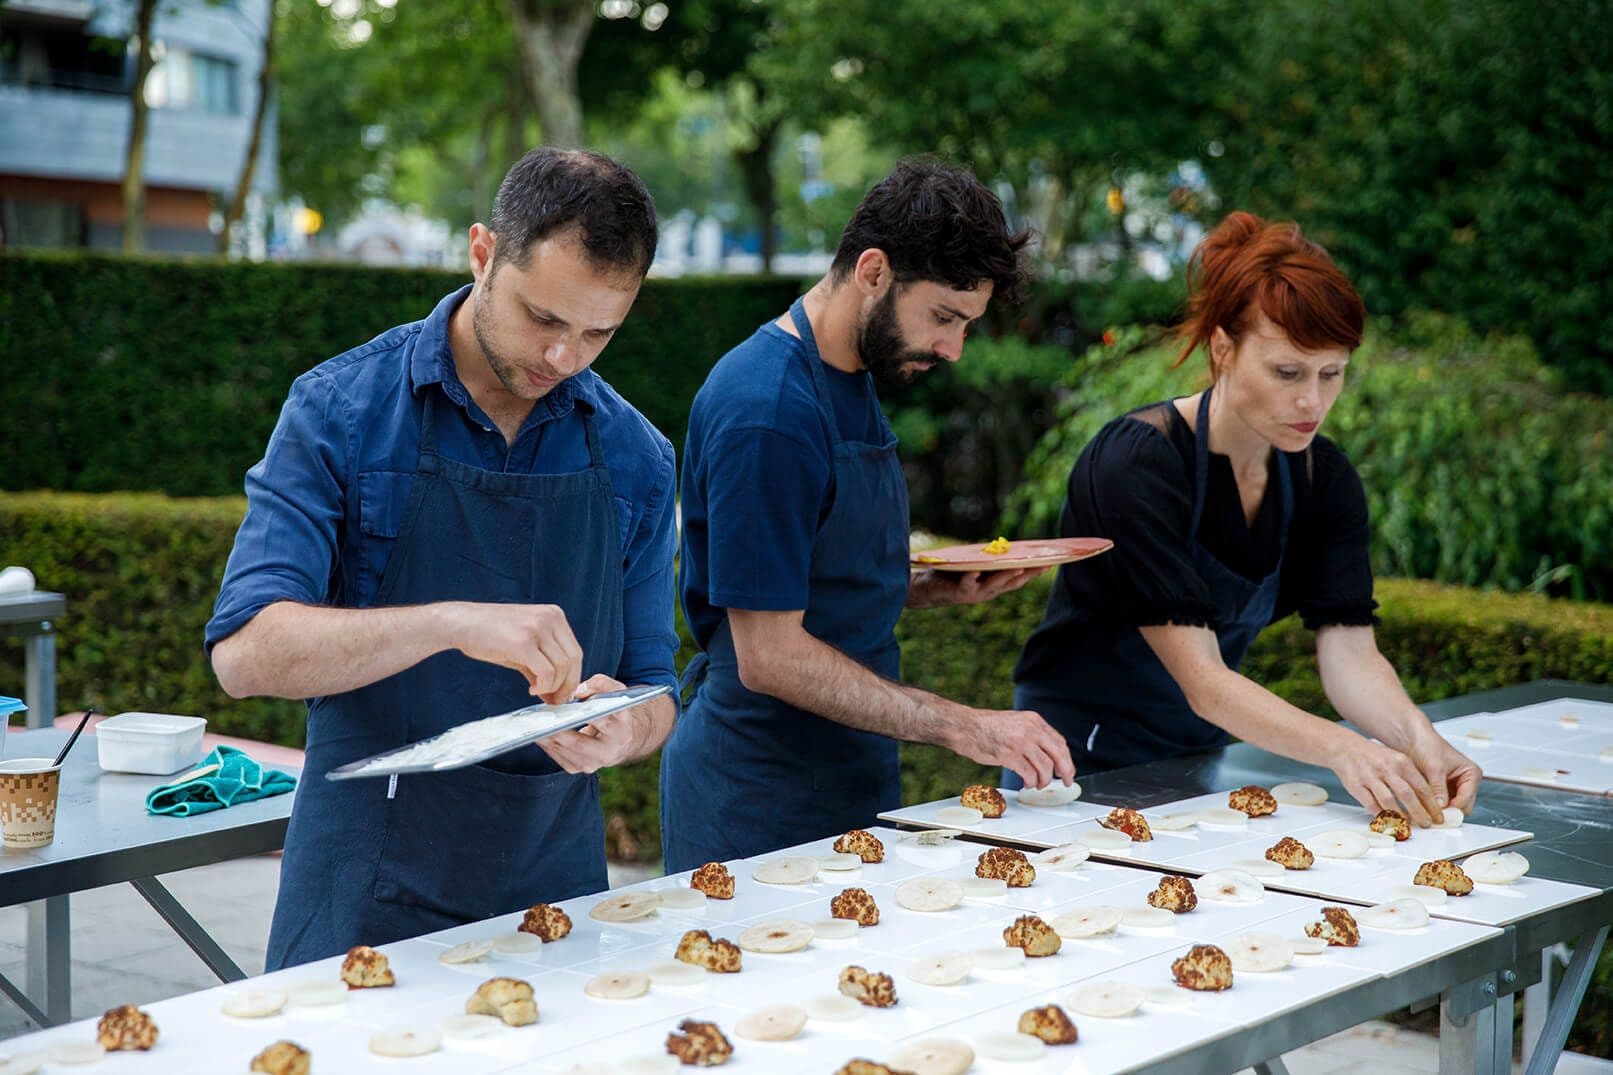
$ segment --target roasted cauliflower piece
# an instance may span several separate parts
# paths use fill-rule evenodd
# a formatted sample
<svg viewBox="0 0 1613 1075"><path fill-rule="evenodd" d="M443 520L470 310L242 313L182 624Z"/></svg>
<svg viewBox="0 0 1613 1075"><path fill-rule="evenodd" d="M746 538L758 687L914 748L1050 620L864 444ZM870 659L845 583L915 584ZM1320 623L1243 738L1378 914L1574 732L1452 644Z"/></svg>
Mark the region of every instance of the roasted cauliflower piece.
<svg viewBox="0 0 1613 1075"><path fill-rule="evenodd" d="M911 1075L911 1073L899 1071L881 1063L859 1058L849 1061L835 1072L834 1075Z"/></svg>
<svg viewBox="0 0 1613 1075"><path fill-rule="evenodd" d="M883 843L871 833L862 829L854 829L847 832L836 840L833 846L834 852L857 854L865 864L879 863L883 861L884 853Z"/></svg>
<svg viewBox="0 0 1613 1075"><path fill-rule="evenodd" d="M702 967L713 973L738 973L742 968L741 952L736 944L724 939L713 939L707 930L698 929L685 932L678 945L674 958L680 961Z"/></svg>
<svg viewBox="0 0 1613 1075"><path fill-rule="evenodd" d="M1022 851L1004 847L993 847L979 855L975 872L978 877L1004 880L1009 887L1018 888L1028 887L1035 881L1036 871Z"/></svg>
<svg viewBox="0 0 1613 1075"><path fill-rule="evenodd" d="M1062 941L1056 930L1037 915L1023 915L1002 931L1006 946L1020 948L1029 957L1035 958L1051 956L1060 950Z"/></svg>
<svg viewBox="0 0 1613 1075"><path fill-rule="evenodd" d="M1198 991L1223 991L1233 986L1233 971L1230 959L1220 948L1212 945L1195 945L1183 956L1174 961L1171 968L1175 984L1183 988Z"/></svg>
<svg viewBox="0 0 1613 1075"><path fill-rule="evenodd" d="M564 910L546 903L539 903L530 907L525 913L519 931L529 933L537 936L546 943L556 941L568 935L572 928L572 921Z"/></svg>
<svg viewBox="0 0 1613 1075"><path fill-rule="evenodd" d="M1454 896L1466 896L1474 890L1474 883L1459 865L1449 860L1435 860L1421 865L1414 878L1414 884L1441 888L1448 894Z"/></svg>
<svg viewBox="0 0 1613 1075"><path fill-rule="evenodd" d="M1122 807L1116 807L1105 817L1098 819L1098 823L1104 827L1125 833L1135 842L1148 842L1153 839L1151 830L1145 818L1137 811Z"/></svg>
<svg viewBox="0 0 1613 1075"><path fill-rule="evenodd" d="M854 887L846 889L831 900L831 917L856 921L861 927L870 927L878 925L880 919L879 910L873 897L865 889Z"/></svg>
<svg viewBox="0 0 1613 1075"><path fill-rule="evenodd" d="M360 945L350 949L346 955L340 971L341 978L351 989L387 987L395 986L395 977L384 954L368 946Z"/></svg>
<svg viewBox="0 0 1613 1075"><path fill-rule="evenodd" d="M1359 927L1350 912L1341 907L1324 907L1322 911L1322 920L1305 926L1304 931L1308 937L1325 940L1331 946L1353 947L1359 944L1360 936Z"/></svg>
<svg viewBox="0 0 1613 1075"><path fill-rule="evenodd" d="M717 862L711 862L703 865L694 871L690 879L690 888L703 892L708 898L724 900L733 898L735 887L735 880L725 866Z"/></svg>
<svg viewBox="0 0 1613 1075"><path fill-rule="evenodd" d="M685 1066L718 1066L726 1063L733 1053L733 1046L714 1023L685 1019L679 1025L678 1032L668 1034L665 1050Z"/></svg>
<svg viewBox="0 0 1613 1075"><path fill-rule="evenodd" d="M1249 785L1230 792L1228 796L1228 807L1252 817L1271 815L1277 812L1278 804L1268 789L1254 785Z"/></svg>
<svg viewBox="0 0 1613 1075"><path fill-rule="evenodd" d="M1055 1004L1029 1009L1021 1015L1017 1028L1019 1033L1036 1037L1049 1045L1071 1044L1078 1040L1077 1028L1062 1008Z"/></svg>
<svg viewBox="0 0 1613 1075"><path fill-rule="evenodd" d="M1315 862L1315 855L1299 841L1291 836L1285 836L1263 854L1265 858L1280 865L1285 869L1297 871L1309 869Z"/></svg>
<svg viewBox="0 0 1613 1075"><path fill-rule="evenodd" d="M894 1006L897 1002L893 979L887 974L868 971L860 966L853 965L845 967L839 974L838 991L868 1007L884 1008Z"/></svg>
<svg viewBox="0 0 1613 1075"><path fill-rule="evenodd" d="M270 1045L251 1060L250 1071L264 1075L311 1075L311 1053L289 1040L281 1040Z"/></svg>
<svg viewBox="0 0 1613 1075"><path fill-rule="evenodd" d="M1404 842L1411 837L1411 827L1409 819L1404 813L1393 809L1380 810L1368 827L1373 831L1390 835L1398 842Z"/></svg>
<svg viewBox="0 0 1613 1075"><path fill-rule="evenodd" d="M158 1028L149 1015L134 1005L126 1004L111 1009L104 1013L97 1026L97 1041L106 1051L143 1051L151 1049L158 1040Z"/></svg>
<svg viewBox="0 0 1613 1075"><path fill-rule="evenodd" d="M1006 810L1006 801L998 789L981 785L970 785L961 793L960 800L963 806L978 810L987 818L1001 818Z"/></svg>
<svg viewBox="0 0 1613 1075"><path fill-rule="evenodd" d="M1161 878L1155 891L1151 892L1147 895L1147 904L1179 914L1193 911L1199 905L1196 892L1190 880L1184 876L1168 875Z"/></svg>
<svg viewBox="0 0 1613 1075"><path fill-rule="evenodd" d="M497 976L484 982L466 1002L465 1009L466 1014L482 1014L496 1016L510 1026L523 1026L538 1022L538 1012L532 986L523 980Z"/></svg>

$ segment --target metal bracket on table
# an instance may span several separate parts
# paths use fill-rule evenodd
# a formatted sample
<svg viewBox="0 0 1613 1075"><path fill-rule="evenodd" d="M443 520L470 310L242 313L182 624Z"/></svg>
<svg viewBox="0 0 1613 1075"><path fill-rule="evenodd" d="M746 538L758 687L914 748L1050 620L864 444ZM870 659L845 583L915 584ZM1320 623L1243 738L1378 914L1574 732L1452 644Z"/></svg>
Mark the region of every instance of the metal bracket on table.
<svg viewBox="0 0 1613 1075"><path fill-rule="evenodd" d="M1605 924L1581 935L1575 943L1573 956L1553 998L1538 1040L1528 1059L1526 1075L1548 1075L1555 1067L1565 1045L1569 1031L1583 999L1597 961L1609 934L1609 926Z"/></svg>
<svg viewBox="0 0 1613 1075"><path fill-rule="evenodd" d="M164 920L186 943L221 981L226 983L244 980L248 976L240 968L155 877L135 879L130 882Z"/></svg>
<svg viewBox="0 0 1613 1075"><path fill-rule="evenodd" d="M1541 961L1536 953L1528 953L1525 958L1515 965L1499 970L1497 976L1498 996L1510 996L1523 992L1541 981L1542 975Z"/></svg>

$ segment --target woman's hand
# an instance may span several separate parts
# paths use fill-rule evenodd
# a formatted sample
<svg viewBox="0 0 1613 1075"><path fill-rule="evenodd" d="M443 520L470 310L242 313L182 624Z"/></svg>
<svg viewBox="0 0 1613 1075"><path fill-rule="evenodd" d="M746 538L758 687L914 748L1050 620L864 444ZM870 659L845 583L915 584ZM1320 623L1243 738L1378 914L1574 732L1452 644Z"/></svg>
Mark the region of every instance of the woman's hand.
<svg viewBox="0 0 1613 1075"><path fill-rule="evenodd" d="M1448 802L1462 811L1464 815L1471 813L1483 774L1479 766L1452 746L1429 726L1424 734L1419 735L1407 753L1427 780L1445 793Z"/></svg>
<svg viewBox="0 0 1613 1075"><path fill-rule="evenodd" d="M1449 795L1442 777L1429 775L1411 756L1352 733L1353 740L1333 756L1330 766L1346 790L1371 812L1396 808L1419 827L1427 827L1442 820L1444 807Z"/></svg>

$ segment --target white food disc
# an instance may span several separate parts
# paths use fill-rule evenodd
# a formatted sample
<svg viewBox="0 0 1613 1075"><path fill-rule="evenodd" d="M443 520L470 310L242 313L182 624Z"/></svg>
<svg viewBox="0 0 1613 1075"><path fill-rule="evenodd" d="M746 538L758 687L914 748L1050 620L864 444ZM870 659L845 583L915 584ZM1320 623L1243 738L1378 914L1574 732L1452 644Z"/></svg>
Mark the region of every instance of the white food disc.
<svg viewBox="0 0 1613 1075"><path fill-rule="evenodd" d="M1530 868L1529 860L1522 854L1510 851L1488 851L1472 855L1462 863L1463 870L1473 881L1486 884L1505 885L1514 883L1527 874Z"/></svg>
<svg viewBox="0 0 1613 1075"><path fill-rule="evenodd" d="M1434 886L1412 884L1393 887L1388 894L1391 900L1406 899L1416 899L1429 908L1443 906L1448 900L1448 895L1444 889Z"/></svg>
<svg viewBox="0 0 1613 1075"><path fill-rule="evenodd" d="M235 1018L250 1019L264 1018L279 1013L287 1004L287 996L285 992L273 989L252 989L227 992L220 1006L221 1013ZM0 1066L0 1075L5 1075L5 1069Z"/></svg>
<svg viewBox="0 0 1613 1075"><path fill-rule="evenodd" d="M1249 816L1240 811L1231 809L1227 807L1210 807L1199 812L1199 821L1202 826L1221 828L1240 828L1247 827L1249 820Z"/></svg>
<svg viewBox="0 0 1613 1075"><path fill-rule="evenodd" d="M681 987L705 984L708 973L704 968L675 960L654 961L646 968L648 976L654 984L667 987Z"/></svg>
<svg viewBox="0 0 1613 1075"><path fill-rule="evenodd" d="M1493 733L1486 729L1470 729L1465 734L1465 738L1470 742L1479 745L1489 745L1493 740Z"/></svg>
<svg viewBox="0 0 1613 1075"><path fill-rule="evenodd" d="M975 826L983 822L984 814L980 811L972 808L960 806L950 806L942 808L937 811L935 820L940 824L948 826Z"/></svg>
<svg viewBox="0 0 1613 1075"><path fill-rule="evenodd" d="M776 885L798 885L810 883L816 878L819 866L818 859L801 856L788 856L780 858L768 860L758 864L753 871L753 878L760 883Z"/></svg>
<svg viewBox="0 0 1613 1075"><path fill-rule="evenodd" d="M1068 786L1058 783L1054 783L1042 789L1021 788L1017 796L1020 803L1028 807L1053 808L1065 806L1079 799L1081 795L1081 786L1076 782Z"/></svg>
<svg viewBox="0 0 1613 1075"><path fill-rule="evenodd" d="M1600 760L1604 762L1613 762L1613 745L1608 745L1601 748L1599 754Z"/></svg>
<svg viewBox="0 0 1613 1075"><path fill-rule="evenodd" d="M565 1069L565 1075L620 1075L621 1069L614 1064L602 1062L578 1062Z"/></svg>
<svg viewBox="0 0 1613 1075"><path fill-rule="evenodd" d="M830 853L819 857L818 861L820 869L835 872L842 872L860 869L863 864L860 855L849 853Z"/></svg>
<svg viewBox="0 0 1613 1075"><path fill-rule="evenodd" d="M1452 806L1444 808L1443 817L1438 827L1445 828L1451 828L1460 827L1465 821L1465 816L1459 808Z"/></svg>
<svg viewBox="0 0 1613 1075"><path fill-rule="evenodd" d="M622 1075L670 1075L680 1070L680 1065L676 1058L669 1055L643 1054L628 1058L619 1062L616 1069Z"/></svg>
<svg viewBox="0 0 1613 1075"><path fill-rule="evenodd" d="M890 1056L889 1064L892 1069L919 1075L963 1075L972 1067L975 1057L974 1049L966 1042L957 1039L933 1038L907 1043Z"/></svg>
<svg viewBox="0 0 1613 1075"><path fill-rule="evenodd" d="M1025 965L1027 957L1023 949L1009 946L977 949L967 953L973 964L975 969L987 971L1012 971L1020 969Z"/></svg>
<svg viewBox="0 0 1613 1075"><path fill-rule="evenodd" d="M1312 956L1324 954L1329 947L1327 942L1319 938L1314 938L1302 934L1294 937L1287 938L1296 956Z"/></svg>
<svg viewBox="0 0 1613 1075"><path fill-rule="evenodd" d="M438 956L439 962L448 965L469 963L483 960L493 949L494 945L492 939L484 939L464 942L445 949Z"/></svg>
<svg viewBox="0 0 1613 1075"><path fill-rule="evenodd" d="M1209 901L1236 904L1251 904L1260 902L1264 896L1264 885L1256 876L1243 870L1229 868L1205 873L1194 885L1196 894Z"/></svg>
<svg viewBox="0 0 1613 1075"><path fill-rule="evenodd" d="M51 1047L48 1054L49 1063L66 1066L83 1066L99 1062L105 1055L106 1051L97 1041L64 1043Z"/></svg>
<svg viewBox="0 0 1613 1075"><path fill-rule="evenodd" d="M1560 774L1555 768L1545 767L1525 767L1522 774L1525 779L1549 782L1556 782Z"/></svg>
<svg viewBox="0 0 1613 1075"><path fill-rule="evenodd" d="M843 1022L858 1019L863 1013L863 1006L852 998L837 994L827 994L810 997L806 1000L805 1006L811 1019L830 1022Z"/></svg>
<svg viewBox="0 0 1613 1075"><path fill-rule="evenodd" d="M902 842L925 848L944 847L961 834L961 830L946 828L938 828L914 832L903 836Z"/></svg>
<svg viewBox="0 0 1613 1075"><path fill-rule="evenodd" d="M1129 983L1114 981L1102 981L1081 986L1068 995L1069 1006L1080 1014L1098 1018L1111 1019L1127 1017L1137 1011L1143 1004L1145 998L1142 989Z"/></svg>
<svg viewBox="0 0 1613 1075"><path fill-rule="evenodd" d="M1225 948L1234 970L1238 972L1269 973L1283 969L1292 963L1295 953L1291 942L1279 934L1263 932L1251 932L1240 935Z"/></svg>
<svg viewBox="0 0 1613 1075"><path fill-rule="evenodd" d="M0 1075L36 1075L49 1060L49 1054L41 1050L12 1055L8 1058L0 1056Z"/></svg>
<svg viewBox="0 0 1613 1075"><path fill-rule="evenodd" d="M970 899L1000 899L1006 897L1008 889L1007 881L995 878L967 877L960 880L964 897Z"/></svg>
<svg viewBox="0 0 1613 1075"><path fill-rule="evenodd" d="M1580 719L1576 714L1570 713L1564 713L1559 716L1559 722L1563 727L1572 728L1577 728L1580 724Z"/></svg>
<svg viewBox="0 0 1613 1075"><path fill-rule="evenodd" d="M1406 898L1392 901L1356 911L1354 915L1360 925L1376 929L1397 931L1417 929L1427 925L1430 915L1425 904L1416 899Z"/></svg>
<svg viewBox="0 0 1613 1075"><path fill-rule="evenodd" d="M324 979L306 979L288 985L285 991L288 1005L308 1007L332 1005L342 1003L347 999L349 990L343 982Z"/></svg>
<svg viewBox="0 0 1613 1075"><path fill-rule="evenodd" d="M1090 858L1091 848L1083 843L1069 843L1029 855L1029 860L1039 871L1044 869L1054 872L1063 872L1075 869Z"/></svg>
<svg viewBox="0 0 1613 1075"><path fill-rule="evenodd" d="M1191 992L1172 986L1148 986L1143 988L1144 1002L1149 1005L1176 1008L1184 1007L1191 1003L1192 996Z"/></svg>
<svg viewBox="0 0 1613 1075"><path fill-rule="evenodd" d="M1144 816L1152 831L1183 831L1197 826L1199 821L1198 813L1188 812L1175 812L1167 814L1145 813Z"/></svg>
<svg viewBox="0 0 1613 1075"><path fill-rule="evenodd" d="M909 963L906 976L911 980L920 984L932 986L951 986L963 981L973 968L973 958L965 953L954 952L935 956L921 957Z"/></svg>
<svg viewBox="0 0 1613 1075"><path fill-rule="evenodd" d="M690 888L668 886L656 891L662 900L661 907L673 910L697 910L706 907L708 898L703 892Z"/></svg>
<svg viewBox="0 0 1613 1075"><path fill-rule="evenodd" d="M544 941L533 934L518 931L499 935L492 940L492 950L500 954L511 955L524 955L541 951Z"/></svg>
<svg viewBox="0 0 1613 1075"><path fill-rule="evenodd" d="M813 939L831 941L848 940L856 937L860 928L856 921L848 919L828 918L813 921L809 924L813 931Z"/></svg>
<svg viewBox="0 0 1613 1075"><path fill-rule="evenodd" d="M1373 830L1366 830L1363 834L1368 843L1370 849L1381 849L1393 847L1396 841L1393 835Z"/></svg>
<svg viewBox="0 0 1613 1075"><path fill-rule="evenodd" d="M1256 859L1252 858L1235 860L1227 868L1247 873L1256 877L1282 877L1286 871L1281 865L1266 859Z"/></svg>
<svg viewBox="0 0 1613 1075"><path fill-rule="evenodd" d="M1131 849L1133 842L1125 833L1098 827L1084 829L1075 835L1075 840L1091 849L1100 850L1114 850Z"/></svg>
<svg viewBox="0 0 1613 1075"><path fill-rule="evenodd" d="M606 972L592 977L584 986L584 990L587 995L600 999L611 1000L633 999L647 993L651 984L650 975L637 971Z"/></svg>
<svg viewBox="0 0 1613 1075"><path fill-rule="evenodd" d="M812 942L814 935L813 927L804 922L793 920L775 920L754 925L741 932L737 940L739 947L748 951L765 954L787 954L805 949Z"/></svg>
<svg viewBox="0 0 1613 1075"><path fill-rule="evenodd" d="M1127 908L1123 914L1122 925L1129 928L1142 929L1151 929L1170 928L1175 922L1175 914L1167 909L1146 906Z"/></svg>
<svg viewBox="0 0 1613 1075"><path fill-rule="evenodd" d="M1315 784L1306 782L1288 782L1277 784L1270 789L1274 799L1280 804L1312 807L1322 805L1328 801L1328 792L1323 788Z"/></svg>
<svg viewBox="0 0 1613 1075"><path fill-rule="evenodd" d="M456 1040L468 1040L486 1037L499 1031L505 1025L498 1017L482 1014L458 1014L445 1017L442 1022L441 1029L443 1037Z"/></svg>
<svg viewBox="0 0 1613 1075"><path fill-rule="evenodd" d="M619 893L596 904L590 909L590 916L596 920L608 922L624 922L638 920L655 913L662 901L660 894L655 892L636 891Z"/></svg>
<svg viewBox="0 0 1613 1075"><path fill-rule="evenodd" d="M800 1034L808 1019L808 1010L795 1005L779 1004L763 1007L749 1012L735 1024L736 1036L750 1040L775 1042L792 1040Z"/></svg>
<svg viewBox="0 0 1613 1075"><path fill-rule="evenodd" d="M1101 905L1070 912L1053 918L1050 923L1061 938L1082 939L1112 933L1120 926L1126 915L1125 909L1115 906Z"/></svg>
<svg viewBox="0 0 1613 1075"><path fill-rule="evenodd" d="M905 909L920 912L942 912L956 907L963 900L963 888L955 881L939 878L916 878L903 883L896 890L896 902Z"/></svg>
<svg viewBox="0 0 1613 1075"><path fill-rule="evenodd" d="M993 1032L978 1035L975 1039L976 1050L979 1055L988 1059L1011 1062L1033 1062L1041 1059L1046 1046L1039 1038L1015 1032Z"/></svg>
<svg viewBox="0 0 1613 1075"><path fill-rule="evenodd" d="M379 1031L369 1038L369 1050L377 1055L389 1057L417 1057L435 1052L441 1047L442 1035L435 1030L416 1030L393 1029Z"/></svg>
<svg viewBox="0 0 1613 1075"><path fill-rule="evenodd" d="M1332 830L1307 839L1307 846L1317 857L1343 860L1363 857L1371 847L1363 832L1351 830Z"/></svg>

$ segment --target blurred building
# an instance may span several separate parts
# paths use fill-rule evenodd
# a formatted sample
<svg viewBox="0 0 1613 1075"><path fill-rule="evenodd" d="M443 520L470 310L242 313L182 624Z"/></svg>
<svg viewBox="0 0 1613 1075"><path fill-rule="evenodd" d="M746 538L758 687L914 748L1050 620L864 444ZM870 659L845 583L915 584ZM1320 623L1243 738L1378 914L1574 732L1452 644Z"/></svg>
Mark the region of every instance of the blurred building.
<svg viewBox="0 0 1613 1075"><path fill-rule="evenodd" d="M130 92L136 67L133 0L0 0L0 226L6 246L118 248L122 240L122 184L130 118ZM153 32L157 62L144 90L150 110L145 162L147 250L173 252L212 252L219 207L228 203L245 159L257 97L263 38L273 0L160 0ZM253 186L260 195L273 193L278 168L273 111L267 117Z"/></svg>

